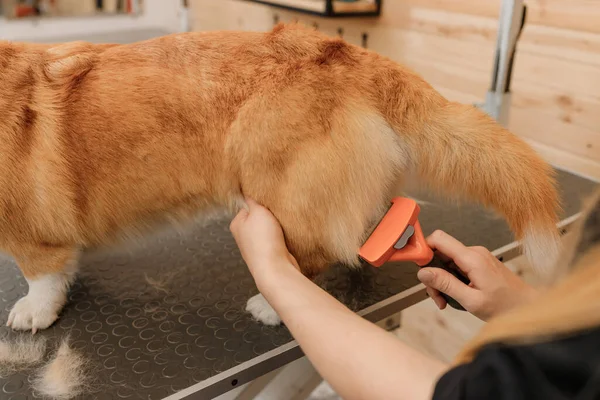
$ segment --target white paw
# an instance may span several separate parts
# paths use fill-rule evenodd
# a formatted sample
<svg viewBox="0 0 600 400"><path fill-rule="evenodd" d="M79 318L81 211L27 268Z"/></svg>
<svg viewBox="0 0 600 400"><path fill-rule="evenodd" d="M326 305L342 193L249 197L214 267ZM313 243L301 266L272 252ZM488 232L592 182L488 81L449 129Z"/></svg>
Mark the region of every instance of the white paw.
<svg viewBox="0 0 600 400"><path fill-rule="evenodd" d="M7 326L11 327L16 330L31 330L34 334L38 330L47 328L58 319L58 315L62 309L67 299L66 295L72 275L62 273L46 274L36 279L28 280L29 286L29 293L18 301L13 307L9 315Z"/></svg>
<svg viewBox="0 0 600 400"><path fill-rule="evenodd" d="M31 296L27 295L19 300L13 307L9 315L8 321L7 325L16 330L31 330L35 333L39 330L47 328L54 323L57 319L62 306L56 303L43 303Z"/></svg>
<svg viewBox="0 0 600 400"><path fill-rule="evenodd" d="M275 311L261 294L259 294L249 299L247 303L246 310L248 312L258 321L264 324L269 326L273 326L281 324L281 319Z"/></svg>

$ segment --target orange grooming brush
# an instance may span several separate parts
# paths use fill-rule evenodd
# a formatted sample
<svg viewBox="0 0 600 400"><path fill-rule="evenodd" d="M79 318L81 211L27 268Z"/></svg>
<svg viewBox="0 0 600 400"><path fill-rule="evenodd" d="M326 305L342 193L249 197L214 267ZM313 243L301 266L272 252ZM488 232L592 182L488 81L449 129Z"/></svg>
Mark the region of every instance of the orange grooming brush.
<svg viewBox="0 0 600 400"><path fill-rule="evenodd" d="M462 274L457 266L452 262L447 263L441 260L426 243L418 218L420 207L413 199L397 197L392 200L392 205L388 211L359 251L360 258L373 266L378 267L389 261L411 261L422 267L435 267L444 269L466 284L471 282ZM465 310L457 301L442 293L448 304L459 310Z"/></svg>

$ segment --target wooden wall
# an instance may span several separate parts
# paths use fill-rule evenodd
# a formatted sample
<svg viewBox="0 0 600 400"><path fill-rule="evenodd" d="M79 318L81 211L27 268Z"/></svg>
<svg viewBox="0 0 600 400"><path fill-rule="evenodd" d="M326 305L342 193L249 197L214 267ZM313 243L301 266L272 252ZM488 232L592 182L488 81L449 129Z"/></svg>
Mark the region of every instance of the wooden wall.
<svg viewBox="0 0 600 400"><path fill-rule="evenodd" d="M365 38L367 47L406 65L419 73L449 99L468 103L481 102L490 83L500 4L500 0L384 0L382 17L374 19L327 20L289 12L239 0L190 0L194 30L269 30L276 21L300 20L331 35L341 35L348 41L362 46ZM552 163L600 179L600 0L529 0L528 21L519 44L513 78L513 104L509 128L515 133L525 138Z"/></svg>

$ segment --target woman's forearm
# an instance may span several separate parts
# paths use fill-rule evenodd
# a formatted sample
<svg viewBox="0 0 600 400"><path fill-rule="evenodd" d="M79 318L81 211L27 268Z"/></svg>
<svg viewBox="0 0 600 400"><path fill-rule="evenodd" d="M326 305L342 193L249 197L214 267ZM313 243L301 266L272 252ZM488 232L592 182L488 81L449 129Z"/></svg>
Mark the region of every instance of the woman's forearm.
<svg viewBox="0 0 600 400"><path fill-rule="evenodd" d="M258 287L263 295L279 315L300 345L304 352L319 372L344 399L431 399L435 382L448 367L441 363L425 356L406 345L392 335L360 317L348 309L292 267L285 265L262 281L257 280Z"/></svg>

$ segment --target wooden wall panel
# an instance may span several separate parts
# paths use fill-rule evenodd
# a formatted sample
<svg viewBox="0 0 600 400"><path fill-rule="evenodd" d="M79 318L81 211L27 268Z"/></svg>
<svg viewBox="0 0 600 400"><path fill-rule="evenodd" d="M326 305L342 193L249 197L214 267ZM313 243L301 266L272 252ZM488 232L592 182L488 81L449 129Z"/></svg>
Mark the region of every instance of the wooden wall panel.
<svg viewBox="0 0 600 400"><path fill-rule="evenodd" d="M528 7L528 19L531 24L578 30L596 33L600 33L600 24L598 24L599 9L598 0L525 0ZM501 0L493 0L476 1L470 0L388 0L386 6L391 7L401 3L401 6L418 6L432 9L441 10L470 15L478 15L494 19L497 18Z"/></svg>
<svg viewBox="0 0 600 400"><path fill-rule="evenodd" d="M192 25L193 29L200 31L223 30L237 30L260 31L268 30L273 26L274 20L274 14L269 7L254 3L243 1L221 0L191 0L190 2Z"/></svg>
<svg viewBox="0 0 600 400"><path fill-rule="evenodd" d="M490 83L500 7L500 0L473 1L469 0L384 0L382 16L378 18L356 19L325 19L281 10L238 0L192 0L192 13L197 30L225 29L270 30L275 21L301 21L333 36L340 34L351 43L363 46L365 33L367 47L399 62L419 73L449 99L469 103L481 101ZM600 179L600 0L530 0L528 4L528 22L519 43L513 79L513 103L509 128L529 142L552 162Z"/></svg>

